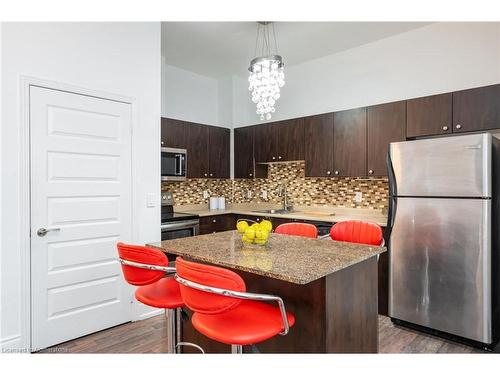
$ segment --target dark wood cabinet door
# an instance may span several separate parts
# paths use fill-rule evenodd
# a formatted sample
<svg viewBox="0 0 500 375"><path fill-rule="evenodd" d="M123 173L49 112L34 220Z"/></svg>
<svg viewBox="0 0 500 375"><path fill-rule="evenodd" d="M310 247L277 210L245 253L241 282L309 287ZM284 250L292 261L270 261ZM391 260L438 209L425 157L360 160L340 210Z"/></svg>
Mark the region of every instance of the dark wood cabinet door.
<svg viewBox="0 0 500 375"><path fill-rule="evenodd" d="M333 172L333 150L334 144L333 140L334 134L334 113L327 113L319 115L306 117L304 120L305 158L305 177L325 177L332 176Z"/></svg>
<svg viewBox="0 0 500 375"><path fill-rule="evenodd" d="M277 123L265 123L267 124L255 125L255 144L254 148L255 154L255 158L256 162L272 162L277 161L277 131Z"/></svg>
<svg viewBox="0 0 500 375"><path fill-rule="evenodd" d="M278 144L277 155L272 155L277 157L277 161L291 161L304 160L304 125L303 118L286 120L276 123Z"/></svg>
<svg viewBox="0 0 500 375"><path fill-rule="evenodd" d="M334 113L334 176L366 176L366 149L367 123L366 108L359 108Z"/></svg>
<svg viewBox="0 0 500 375"><path fill-rule="evenodd" d="M500 85L495 85L460 91L453 93L453 132L460 132L477 131L500 128Z"/></svg>
<svg viewBox="0 0 500 375"><path fill-rule="evenodd" d="M188 123L187 171L187 178L207 178L209 173L209 126L192 123Z"/></svg>
<svg viewBox="0 0 500 375"><path fill-rule="evenodd" d="M209 178L230 178L230 129L219 127L209 126L208 136L209 152Z"/></svg>
<svg viewBox="0 0 500 375"><path fill-rule="evenodd" d="M407 125L406 136L410 138L413 137L442 134L447 134L452 132L452 93L437 95L407 100Z"/></svg>
<svg viewBox="0 0 500 375"><path fill-rule="evenodd" d="M254 127L250 126L251 127L234 128L234 178L254 178Z"/></svg>
<svg viewBox="0 0 500 375"><path fill-rule="evenodd" d="M367 112L367 170L369 176L387 176L386 161L389 143L405 140L406 120L406 105L405 101L401 101L368 107Z"/></svg>
<svg viewBox="0 0 500 375"><path fill-rule="evenodd" d="M199 233L200 235L214 233L231 230L235 229L236 224L235 221L235 217L231 214L223 214L221 215L217 215L200 217L200 226Z"/></svg>
<svg viewBox="0 0 500 375"><path fill-rule="evenodd" d="M187 128L188 126L186 122L180 120L165 118L161 118L161 147L168 147L186 149L187 147Z"/></svg>

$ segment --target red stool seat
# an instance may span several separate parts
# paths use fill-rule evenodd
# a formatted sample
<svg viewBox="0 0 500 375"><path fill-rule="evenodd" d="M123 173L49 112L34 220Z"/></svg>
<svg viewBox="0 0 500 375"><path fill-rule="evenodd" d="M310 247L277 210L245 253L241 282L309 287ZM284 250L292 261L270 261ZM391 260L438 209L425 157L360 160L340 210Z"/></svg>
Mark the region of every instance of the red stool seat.
<svg viewBox="0 0 500 375"><path fill-rule="evenodd" d="M284 330L282 318L279 308L270 305L266 303L246 300L242 300L240 304L234 309L218 314L208 314L194 313L191 320L194 327L202 334L212 339L223 343L235 345L249 345L259 343L275 336ZM294 325L295 319L293 315L287 312L287 316L290 327Z"/></svg>
<svg viewBox="0 0 500 375"><path fill-rule="evenodd" d="M178 282L172 277L165 277L151 284L139 287L135 292L135 296L137 300L149 306L168 309L173 309L185 306L181 296Z"/></svg>
<svg viewBox="0 0 500 375"><path fill-rule="evenodd" d="M316 226L308 223L295 223L285 223L280 225L275 229L275 233L280 234L300 236L312 238L317 238L317 234L318 235Z"/></svg>
<svg viewBox="0 0 500 375"><path fill-rule="evenodd" d="M330 231L330 236L333 240L345 242L358 243L379 246L383 244L383 233L381 227L374 223L353 220L340 222L333 225Z"/></svg>

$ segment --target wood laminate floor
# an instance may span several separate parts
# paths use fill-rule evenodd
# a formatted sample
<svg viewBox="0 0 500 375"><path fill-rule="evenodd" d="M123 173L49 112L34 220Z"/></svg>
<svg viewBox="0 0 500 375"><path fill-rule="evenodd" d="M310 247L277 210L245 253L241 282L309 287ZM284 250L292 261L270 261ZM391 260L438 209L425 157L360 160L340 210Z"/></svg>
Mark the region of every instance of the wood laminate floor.
<svg viewBox="0 0 500 375"><path fill-rule="evenodd" d="M132 323L128 323L73 340L45 350L39 353L166 353L166 329L164 315ZM405 328L394 325L388 317L379 316L379 353L485 353L480 350Z"/></svg>

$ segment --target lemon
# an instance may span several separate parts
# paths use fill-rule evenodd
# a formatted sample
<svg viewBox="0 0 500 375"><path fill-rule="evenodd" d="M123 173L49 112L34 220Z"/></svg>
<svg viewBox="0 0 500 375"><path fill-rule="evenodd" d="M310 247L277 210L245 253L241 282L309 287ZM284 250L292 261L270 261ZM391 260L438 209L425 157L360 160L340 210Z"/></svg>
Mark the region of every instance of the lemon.
<svg viewBox="0 0 500 375"><path fill-rule="evenodd" d="M273 230L272 222L268 220L264 220L259 224L262 226L269 232Z"/></svg>
<svg viewBox="0 0 500 375"><path fill-rule="evenodd" d="M259 227L259 223L253 223L250 227L250 228L254 228L255 229Z"/></svg>
<svg viewBox="0 0 500 375"><path fill-rule="evenodd" d="M249 224L245 221L238 221L237 224L236 229L237 227L238 232L242 234L246 232L245 231L249 226Z"/></svg>
<svg viewBox="0 0 500 375"><path fill-rule="evenodd" d="M247 236L243 235L242 237L242 241L247 244L251 244L253 243L253 239L249 239Z"/></svg>
<svg viewBox="0 0 500 375"><path fill-rule="evenodd" d="M255 244L260 245L265 245L267 241L266 239L255 239Z"/></svg>
<svg viewBox="0 0 500 375"><path fill-rule="evenodd" d="M246 228L244 235L247 238L251 240L253 240L255 237L255 233L256 231L253 226Z"/></svg>
<svg viewBox="0 0 500 375"><path fill-rule="evenodd" d="M269 236L269 232L264 228L262 227L256 230L255 231L255 239L258 240L262 240L266 241L267 240Z"/></svg>

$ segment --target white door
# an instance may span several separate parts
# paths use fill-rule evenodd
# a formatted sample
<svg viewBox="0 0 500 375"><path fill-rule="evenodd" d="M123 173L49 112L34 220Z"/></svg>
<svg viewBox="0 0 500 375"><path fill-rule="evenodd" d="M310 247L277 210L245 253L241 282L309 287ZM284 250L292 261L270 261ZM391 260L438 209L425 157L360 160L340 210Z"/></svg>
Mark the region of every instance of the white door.
<svg viewBox="0 0 500 375"><path fill-rule="evenodd" d="M31 256L32 346L35 350L53 345L131 320L131 290L123 280L117 258L116 241L130 241L131 228L131 104L33 86L30 90L31 177ZM39 232L45 229L49 231L45 235Z"/></svg>

